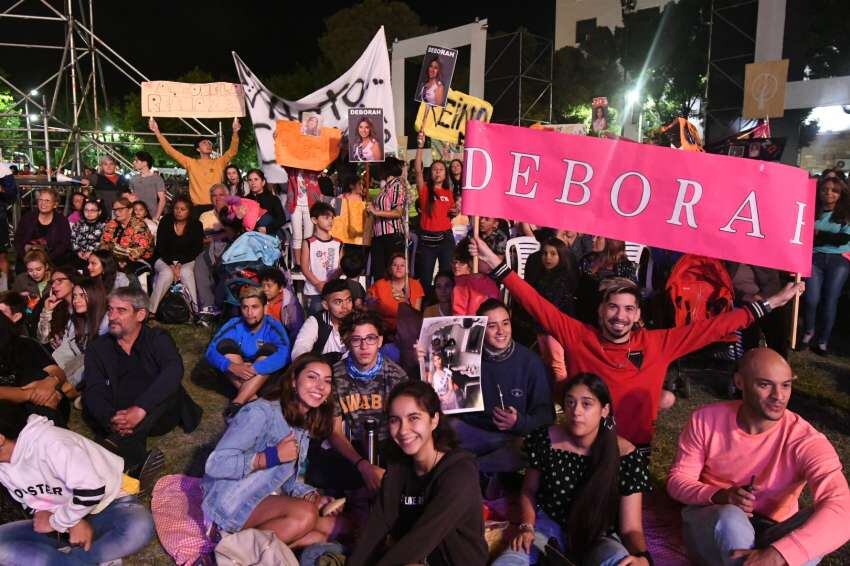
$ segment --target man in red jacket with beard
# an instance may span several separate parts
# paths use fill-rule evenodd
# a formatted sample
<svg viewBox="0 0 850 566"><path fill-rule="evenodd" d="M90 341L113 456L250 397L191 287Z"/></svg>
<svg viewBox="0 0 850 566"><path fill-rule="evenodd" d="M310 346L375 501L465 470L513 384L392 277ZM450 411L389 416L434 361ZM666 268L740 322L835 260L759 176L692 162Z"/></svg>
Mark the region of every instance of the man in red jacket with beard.
<svg viewBox="0 0 850 566"><path fill-rule="evenodd" d="M470 252L492 268L491 276L505 285L512 295L538 323L564 347L568 374L573 375L584 372L594 373L602 377L610 389L619 434L639 447L647 447L652 440L656 418L661 404L662 387L669 365L677 359L716 341L732 332L744 328L803 292L805 284L790 284L768 299L749 303L745 306L709 319L670 329L646 330L641 327L640 290L632 281L614 277L604 286L602 300L598 308L599 328L580 322L565 314L538 294L533 288L516 274L479 238L470 243ZM665 408L673 404L667 401Z"/></svg>

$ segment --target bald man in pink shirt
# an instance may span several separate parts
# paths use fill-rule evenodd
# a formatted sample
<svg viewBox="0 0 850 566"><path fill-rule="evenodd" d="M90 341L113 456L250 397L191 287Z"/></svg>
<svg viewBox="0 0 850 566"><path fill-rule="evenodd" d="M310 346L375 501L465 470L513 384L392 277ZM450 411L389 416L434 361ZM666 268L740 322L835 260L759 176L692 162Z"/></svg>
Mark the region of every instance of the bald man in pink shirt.
<svg viewBox="0 0 850 566"><path fill-rule="evenodd" d="M791 393L794 376L790 367L780 355L768 348L758 348L745 353L734 381L743 394L743 400L707 405L694 412L679 440L678 452L668 478L667 489L671 497L688 506L682 511L685 542L692 559L698 564L759 566L812 565L850 539L850 493L839 458L827 438L800 416L786 408ZM814 500L814 507L799 510L798 499L806 484L810 487Z"/></svg>

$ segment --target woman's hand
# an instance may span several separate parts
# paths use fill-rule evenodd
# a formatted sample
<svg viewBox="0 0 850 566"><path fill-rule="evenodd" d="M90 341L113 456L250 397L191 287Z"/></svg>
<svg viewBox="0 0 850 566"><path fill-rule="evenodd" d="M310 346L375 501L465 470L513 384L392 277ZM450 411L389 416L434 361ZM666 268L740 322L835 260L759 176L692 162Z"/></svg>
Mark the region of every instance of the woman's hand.
<svg viewBox="0 0 850 566"><path fill-rule="evenodd" d="M299 448L293 432L290 432L290 434L283 438L277 445L278 458L282 462L290 462L298 459L298 452Z"/></svg>
<svg viewBox="0 0 850 566"><path fill-rule="evenodd" d="M417 136L417 147L420 148L424 148L426 137L424 130L420 130Z"/></svg>
<svg viewBox="0 0 850 566"><path fill-rule="evenodd" d="M426 356L426 349L422 346L418 340L414 344L413 348L419 362L423 364Z"/></svg>
<svg viewBox="0 0 850 566"><path fill-rule="evenodd" d="M517 552L522 551L529 554L533 545L534 537L533 531L526 530L520 532L514 536L510 543L511 550Z"/></svg>
<svg viewBox="0 0 850 566"><path fill-rule="evenodd" d="M63 301L57 298L54 293L52 287L45 301L45 310L52 311Z"/></svg>

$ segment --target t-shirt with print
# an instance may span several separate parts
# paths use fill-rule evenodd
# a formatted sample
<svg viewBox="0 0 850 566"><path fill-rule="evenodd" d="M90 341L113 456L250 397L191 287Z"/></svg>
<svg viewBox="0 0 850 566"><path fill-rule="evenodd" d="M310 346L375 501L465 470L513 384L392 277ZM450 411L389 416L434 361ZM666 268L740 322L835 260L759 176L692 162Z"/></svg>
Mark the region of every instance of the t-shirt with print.
<svg viewBox="0 0 850 566"><path fill-rule="evenodd" d="M310 269L313 275L321 281L326 282L335 276L339 268L341 256L342 245L341 241L335 238L331 238L327 240L322 240L315 236L310 236L306 241L309 251ZM305 281L303 295L320 295L320 291L309 281Z"/></svg>
<svg viewBox="0 0 850 566"><path fill-rule="evenodd" d="M386 403L390 392L397 384L408 380L408 376L399 365L384 356L382 369L369 381L357 380L347 374L347 359L341 360L334 365L334 385L336 393L336 402L334 406L334 414L345 421L352 443L362 455L362 449L366 419L372 417L378 421L377 434L378 441L382 442L388 438Z"/></svg>
<svg viewBox="0 0 850 566"><path fill-rule="evenodd" d="M392 540L398 540L411 531L416 521L420 518L425 507L425 495L426 489L433 478L436 466L423 476L418 476L411 465L404 468L404 476L401 482L401 492L397 518L390 533Z"/></svg>
<svg viewBox="0 0 850 566"><path fill-rule="evenodd" d="M163 180L157 173L148 176L136 175L130 179L129 186L133 193L137 195L139 199L146 204L152 218L156 214L158 202L158 193L165 192L165 185Z"/></svg>

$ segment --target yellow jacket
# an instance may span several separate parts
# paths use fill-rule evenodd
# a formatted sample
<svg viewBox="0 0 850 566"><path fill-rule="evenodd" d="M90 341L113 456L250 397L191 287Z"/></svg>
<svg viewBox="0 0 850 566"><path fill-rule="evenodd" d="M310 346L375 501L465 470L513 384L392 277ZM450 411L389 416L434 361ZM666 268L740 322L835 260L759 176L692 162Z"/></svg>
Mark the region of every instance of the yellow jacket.
<svg viewBox="0 0 850 566"><path fill-rule="evenodd" d="M234 131L230 145L225 153L215 159L207 159L195 158L185 155L174 148L161 133L156 133L156 138L166 153L186 170L189 178L189 191L191 200L196 205L211 204L210 189L212 185L223 181L224 170L238 152L238 134Z"/></svg>

